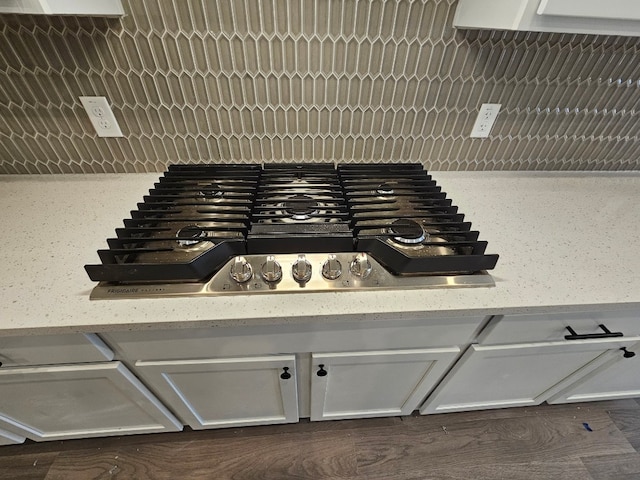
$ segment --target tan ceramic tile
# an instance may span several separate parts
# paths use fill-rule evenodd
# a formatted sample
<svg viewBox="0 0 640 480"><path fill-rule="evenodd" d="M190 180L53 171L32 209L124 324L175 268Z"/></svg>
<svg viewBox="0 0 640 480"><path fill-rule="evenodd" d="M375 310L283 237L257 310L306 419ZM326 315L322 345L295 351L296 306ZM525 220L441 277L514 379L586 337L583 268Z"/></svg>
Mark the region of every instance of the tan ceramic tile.
<svg viewBox="0 0 640 480"><path fill-rule="evenodd" d="M278 161L308 161L327 159L366 161L422 161L442 169L619 169L639 168L636 113L640 107L640 47L634 38L489 31L456 31L451 25L455 2L444 0L385 0L329 2L325 0L222 0L218 1L124 0L127 16L120 20L73 17L3 16L0 32L0 173L132 171L157 171L171 161ZM119 139L97 139L76 98L81 95L107 95L126 137ZM501 102L504 108L488 141L467 138L481 102Z"/></svg>

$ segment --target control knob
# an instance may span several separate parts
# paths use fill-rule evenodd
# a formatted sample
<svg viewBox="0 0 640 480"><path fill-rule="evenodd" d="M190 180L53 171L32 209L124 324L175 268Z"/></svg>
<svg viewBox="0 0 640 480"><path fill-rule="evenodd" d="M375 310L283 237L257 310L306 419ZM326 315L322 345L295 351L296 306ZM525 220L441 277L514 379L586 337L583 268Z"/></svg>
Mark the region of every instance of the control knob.
<svg viewBox="0 0 640 480"><path fill-rule="evenodd" d="M341 276L342 272L342 266L340 262L335 255L329 255L327 259L322 266L322 273L323 277L329 280L335 280Z"/></svg>
<svg viewBox="0 0 640 480"><path fill-rule="evenodd" d="M261 275L263 279L267 282L274 283L280 281L282 277L282 269L280 264L276 261L274 256L267 256L265 263L261 266Z"/></svg>
<svg viewBox="0 0 640 480"><path fill-rule="evenodd" d="M299 255L297 260L294 263L292 267L292 275L295 280L300 283L304 283L308 282L311 277L312 273L312 267L309 261L307 260L305 255Z"/></svg>
<svg viewBox="0 0 640 480"><path fill-rule="evenodd" d="M244 256L236 256L230 270L230 275L232 279L239 283L244 283L248 281L252 278L253 274L252 268L250 264Z"/></svg>
<svg viewBox="0 0 640 480"><path fill-rule="evenodd" d="M358 253L353 259L350 265L350 270L353 275L362 279L368 277L372 270L372 265L368 258L367 254L363 253Z"/></svg>

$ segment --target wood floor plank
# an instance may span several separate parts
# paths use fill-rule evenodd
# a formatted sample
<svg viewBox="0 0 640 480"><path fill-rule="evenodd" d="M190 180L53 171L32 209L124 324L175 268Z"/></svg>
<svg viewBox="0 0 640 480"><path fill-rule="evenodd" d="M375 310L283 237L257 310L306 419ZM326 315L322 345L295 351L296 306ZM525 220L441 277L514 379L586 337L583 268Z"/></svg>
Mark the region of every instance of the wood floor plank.
<svg viewBox="0 0 640 480"><path fill-rule="evenodd" d="M582 417L590 414L594 411L605 412L611 409L628 408L632 408L639 405L632 399L596 402L549 405L545 404L537 406L482 410L474 411L438 414L433 414L426 416L422 416L417 412L410 416L402 418L405 423L409 424L416 419L423 419L419 422L424 422L425 417L435 424L454 424L472 421L505 419L523 417L555 415L565 415L573 417Z"/></svg>
<svg viewBox="0 0 640 480"><path fill-rule="evenodd" d="M640 454L636 453L631 454L596 456L585 458L581 460L594 480L618 480L627 476L633 476L637 479L640 478Z"/></svg>
<svg viewBox="0 0 640 480"><path fill-rule="evenodd" d="M548 414L488 420L470 421L459 423L442 420L436 424L427 416L421 418L413 417L404 431L394 431L393 435L382 429L359 432L355 439L358 458L358 469L361 474L381 474L405 470L406 458L411 458L418 470L441 469L445 471L456 468L467 469L484 466L496 465L527 464L533 459L551 462L571 462L576 465L581 456L633 453L633 448L604 411L595 408L586 415L567 415L566 409L550 409ZM587 421L592 431L587 431L583 425Z"/></svg>
<svg viewBox="0 0 640 480"><path fill-rule="evenodd" d="M61 452L51 466L45 480L64 480L87 479L96 480L111 479L118 480L122 479L135 478L127 468L127 465L119 460L119 453L117 449L105 448L97 448L81 449L65 452Z"/></svg>
<svg viewBox="0 0 640 480"><path fill-rule="evenodd" d="M0 480L41 480L45 478L50 467L59 453L55 452L50 453L44 453L28 454L0 457Z"/></svg>
<svg viewBox="0 0 640 480"><path fill-rule="evenodd" d="M157 480L183 478L192 480L203 479L229 480L236 479L331 479L349 478L357 474L355 448L349 432L337 434L317 432L307 434L288 434L219 439L206 441L198 440L122 447L116 451L73 451L61 453L52 466L46 480L96 480L105 478L116 479Z"/></svg>
<svg viewBox="0 0 640 480"><path fill-rule="evenodd" d="M640 409L628 408L614 408L609 410L608 409L609 415L614 423L625 436L633 447L640 453Z"/></svg>
<svg viewBox="0 0 640 480"><path fill-rule="evenodd" d="M375 473L369 473L352 480L549 480L553 479L572 480L593 480L586 468L579 460L562 462L537 462L505 464L482 464L475 466L464 467L448 466L447 468L427 467L421 470L411 470L411 462L409 462L409 468L399 472Z"/></svg>
<svg viewBox="0 0 640 480"><path fill-rule="evenodd" d="M116 480L179 479L252 480L310 479L317 480L545 480L557 478L564 480L640 480L640 473L635 471L636 453L632 444L640 430L640 405L634 399L620 401L531 407L435 415L325 422L302 421L298 424L115 437L81 440L34 443L0 448L0 479L69 480L111 479ZM591 432L582 423L588 423Z"/></svg>

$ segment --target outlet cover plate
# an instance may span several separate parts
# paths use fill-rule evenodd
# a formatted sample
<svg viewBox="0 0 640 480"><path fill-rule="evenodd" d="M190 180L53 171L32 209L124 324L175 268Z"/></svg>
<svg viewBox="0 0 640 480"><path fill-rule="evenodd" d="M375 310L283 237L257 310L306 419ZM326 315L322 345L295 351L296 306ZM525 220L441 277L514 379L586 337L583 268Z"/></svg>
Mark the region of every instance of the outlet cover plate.
<svg viewBox="0 0 640 480"><path fill-rule="evenodd" d="M79 98L83 106L89 117L96 132L99 137L122 137L124 136L106 98L107 97L86 97L84 96Z"/></svg>
<svg viewBox="0 0 640 480"><path fill-rule="evenodd" d="M471 138L488 138L500 110L501 104L482 104L470 135Z"/></svg>

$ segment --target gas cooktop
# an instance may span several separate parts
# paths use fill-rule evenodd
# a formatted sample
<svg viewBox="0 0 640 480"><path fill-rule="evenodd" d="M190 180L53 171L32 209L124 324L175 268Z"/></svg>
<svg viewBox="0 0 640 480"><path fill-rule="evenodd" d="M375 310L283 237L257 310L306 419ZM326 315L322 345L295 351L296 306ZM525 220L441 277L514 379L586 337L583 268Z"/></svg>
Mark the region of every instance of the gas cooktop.
<svg viewBox="0 0 640 480"><path fill-rule="evenodd" d="M493 278L485 271L495 267L499 255L484 253L488 243L478 240L479 235L420 164L322 164L217 165L171 165L116 233L116 237L107 240L109 248L98 251L102 264L84 266L91 279L100 282L91 295L91 299L133 298L250 293L305 292L476 286L494 286Z"/></svg>

